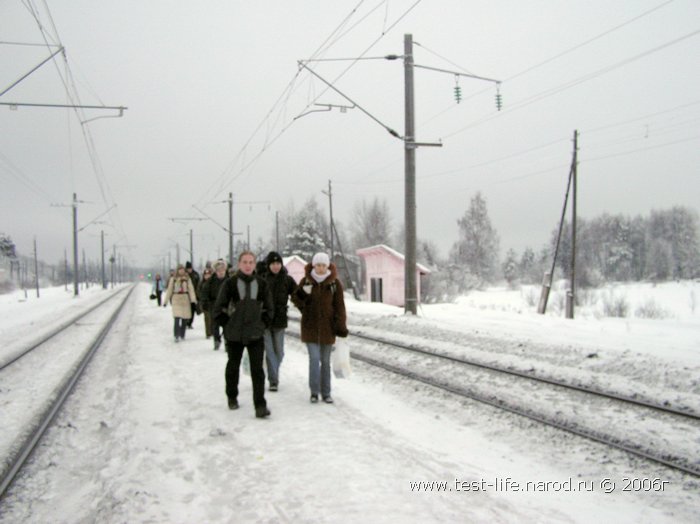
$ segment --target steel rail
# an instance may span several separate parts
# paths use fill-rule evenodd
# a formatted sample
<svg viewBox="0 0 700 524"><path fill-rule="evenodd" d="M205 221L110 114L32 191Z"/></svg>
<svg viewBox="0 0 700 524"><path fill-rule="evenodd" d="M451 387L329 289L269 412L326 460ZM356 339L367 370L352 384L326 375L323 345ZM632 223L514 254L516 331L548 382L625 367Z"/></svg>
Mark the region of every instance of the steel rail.
<svg viewBox="0 0 700 524"><path fill-rule="evenodd" d="M351 351L351 358L382 369L491 406L588 439L629 453L700 478L700 467L687 464L687 460L666 454L661 456L639 446L623 442L618 439L607 438L602 434L559 421L510 404L495 397L488 397L465 388L449 384L394 365L361 355ZM698 419L696 415L670 410L658 405L641 402L623 397L619 398L611 394L539 377L520 372L500 368L486 364L476 363L448 355L355 333L350 336L411 351L428 356L523 378L619 401L687 418ZM290 334L299 337L297 333Z"/></svg>
<svg viewBox="0 0 700 524"><path fill-rule="evenodd" d="M0 358L0 372L55 336L62 332L73 324L92 312L108 301L112 299L124 291L125 288L123 288L105 298L93 306L57 326L56 328L46 335L42 337L37 341L32 341L30 346L20 351L3 362Z"/></svg>
<svg viewBox="0 0 700 524"><path fill-rule="evenodd" d="M700 477L700 468L685 464L683 459L668 455L662 456L636 446L607 438L603 435L564 423L509 404L504 401L494 397L490 398L470 390L433 379L397 366L351 352L352 358L394 373L458 395L472 399L511 413L531 419L541 423L609 446L697 477Z"/></svg>
<svg viewBox="0 0 700 524"><path fill-rule="evenodd" d="M73 374L65 379L56 398L40 417L40 421L22 445L20 449L11 460L11 464L0 480L0 501L4 497L15 479L18 473L22 468L66 401L95 353L106 337L136 286L132 285L120 305L110 317L82 358L79 365ZM104 300L90 310L93 311L106 302Z"/></svg>
<svg viewBox="0 0 700 524"><path fill-rule="evenodd" d="M680 410L660 404L615 394L597 388L584 385L578 385L521 371L510 369L453 356L447 354L424 349L353 332L352 336L379 343L392 346L422 354L436 357L450 361L532 380L600 396L619 401L624 402L667 413L689 418L695 420L700 420L700 414Z"/></svg>

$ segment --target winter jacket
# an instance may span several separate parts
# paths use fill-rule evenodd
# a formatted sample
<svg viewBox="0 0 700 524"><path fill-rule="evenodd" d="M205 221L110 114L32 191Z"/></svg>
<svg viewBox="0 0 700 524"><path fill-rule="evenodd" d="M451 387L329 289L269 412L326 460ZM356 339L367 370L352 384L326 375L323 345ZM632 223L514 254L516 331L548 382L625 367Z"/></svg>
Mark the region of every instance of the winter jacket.
<svg viewBox="0 0 700 524"><path fill-rule="evenodd" d="M211 312L212 316L224 329L224 336L227 341L246 343L262 338L265 329L271 324L274 307L269 289L265 280L254 274L248 275L238 272L223 282L214 306ZM252 298L254 287L258 287L254 298Z"/></svg>
<svg viewBox="0 0 700 524"><path fill-rule="evenodd" d="M292 301L302 314L301 327L301 341L307 343L334 344L337 336L344 337L348 335L342 283L337 278L337 268L332 262L329 266L330 275L321 283L316 282L311 275L313 267L310 263L305 266L305 276L301 279L297 288L292 295ZM307 293L304 289L304 285L311 285L311 292Z"/></svg>
<svg viewBox="0 0 700 524"><path fill-rule="evenodd" d="M226 274L221 280L214 274L208 279L201 282L199 289L198 297L203 311L211 311L215 303L222 284L228 277Z"/></svg>
<svg viewBox="0 0 700 524"><path fill-rule="evenodd" d="M270 327L273 329L283 329L287 327L288 323L287 313L288 309L288 298L295 290L297 286L293 278L287 272L286 268L282 266L279 272L275 274L268 270L264 273L264 277L267 282L271 292L274 305L274 316Z"/></svg>
<svg viewBox="0 0 700 524"><path fill-rule="evenodd" d="M193 284L193 287L195 291L195 294L197 294L199 289L199 286L201 278L198 272L193 269L191 272L187 272L187 273Z"/></svg>
<svg viewBox="0 0 700 524"><path fill-rule="evenodd" d="M177 276L169 280L165 298L165 303L171 302L172 308L172 313L174 318L183 318L188 319L192 317L191 303L196 303L197 299L193 283L188 276Z"/></svg>

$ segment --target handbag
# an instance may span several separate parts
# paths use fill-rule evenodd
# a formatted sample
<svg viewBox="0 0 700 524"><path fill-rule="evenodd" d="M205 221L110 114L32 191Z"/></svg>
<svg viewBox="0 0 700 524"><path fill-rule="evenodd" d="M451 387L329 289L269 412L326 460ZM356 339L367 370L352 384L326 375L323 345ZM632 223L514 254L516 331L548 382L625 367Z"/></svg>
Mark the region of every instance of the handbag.
<svg viewBox="0 0 700 524"><path fill-rule="evenodd" d="M350 378L351 374L349 343L345 340L337 340L332 354L332 366L333 372L336 378Z"/></svg>

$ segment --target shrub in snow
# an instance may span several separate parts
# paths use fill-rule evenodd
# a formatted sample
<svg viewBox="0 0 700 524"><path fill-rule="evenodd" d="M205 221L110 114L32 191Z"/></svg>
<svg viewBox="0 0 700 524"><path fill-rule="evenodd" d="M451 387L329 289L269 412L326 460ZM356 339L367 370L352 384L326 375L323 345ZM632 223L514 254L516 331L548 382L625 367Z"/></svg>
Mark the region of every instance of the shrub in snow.
<svg viewBox="0 0 700 524"><path fill-rule="evenodd" d="M539 301L539 293L536 291L534 286L522 286L521 289L521 296L526 305L530 307L534 307L538 305Z"/></svg>
<svg viewBox="0 0 700 524"><path fill-rule="evenodd" d="M613 317L624 318L628 316L629 306L628 300L623 296L617 296L612 292L603 295L603 312L605 317Z"/></svg>
<svg viewBox="0 0 700 524"><path fill-rule="evenodd" d="M666 318L670 316L667 311L657 304L657 302L652 298L648 298L644 303L636 308L635 312L635 316L639 318L652 319L661 319Z"/></svg>

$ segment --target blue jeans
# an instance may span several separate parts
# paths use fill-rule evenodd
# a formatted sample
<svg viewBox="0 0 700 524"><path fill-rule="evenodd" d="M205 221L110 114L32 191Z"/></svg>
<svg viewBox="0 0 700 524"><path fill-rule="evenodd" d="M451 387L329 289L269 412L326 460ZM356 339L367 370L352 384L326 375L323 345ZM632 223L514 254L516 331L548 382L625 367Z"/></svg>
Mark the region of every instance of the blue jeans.
<svg viewBox="0 0 700 524"><path fill-rule="evenodd" d="M264 337L265 351L268 375L269 383L276 386L279 382L279 368L284 357L284 340L285 328L280 329L266 329L264 332Z"/></svg>
<svg viewBox="0 0 700 524"><path fill-rule="evenodd" d="M309 356L309 385L311 393L317 395L320 393L324 398L331 395L331 353L333 345L329 344L307 343L307 348Z"/></svg>

